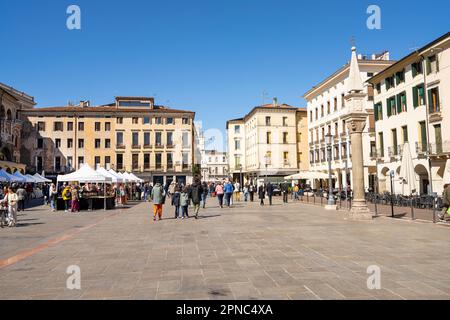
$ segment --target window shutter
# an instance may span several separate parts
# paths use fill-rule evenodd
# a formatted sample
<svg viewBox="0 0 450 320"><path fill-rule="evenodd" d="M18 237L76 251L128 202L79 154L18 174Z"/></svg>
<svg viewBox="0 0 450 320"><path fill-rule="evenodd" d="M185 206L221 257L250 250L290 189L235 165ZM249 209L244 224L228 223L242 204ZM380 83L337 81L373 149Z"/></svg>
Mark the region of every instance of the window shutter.
<svg viewBox="0 0 450 320"><path fill-rule="evenodd" d="M427 76L428 75L431 73L431 65L429 57L426 59Z"/></svg>
<svg viewBox="0 0 450 320"><path fill-rule="evenodd" d="M374 107L374 117L375 121L376 121L380 120L378 118L378 112L379 104L376 104Z"/></svg>
<svg viewBox="0 0 450 320"><path fill-rule="evenodd" d="M401 96L401 101L403 105L404 103L405 109L405 113L407 110L407 99L406 92L403 92Z"/></svg>
<svg viewBox="0 0 450 320"><path fill-rule="evenodd" d="M413 104L414 108L417 108L418 106L418 87L414 87L412 88L413 92Z"/></svg>
<svg viewBox="0 0 450 320"><path fill-rule="evenodd" d="M435 57L436 61L436 72L439 72L439 61L438 54L436 54L436 59Z"/></svg>
<svg viewBox="0 0 450 320"><path fill-rule="evenodd" d="M428 90L428 104L429 110L432 114L434 108L433 107L432 91L430 90Z"/></svg>
<svg viewBox="0 0 450 320"><path fill-rule="evenodd" d="M413 79L417 74L417 65L418 64L414 63L411 65L412 69L412 73Z"/></svg>
<svg viewBox="0 0 450 320"><path fill-rule="evenodd" d="M387 99L387 114L389 118L392 114L391 111L390 99Z"/></svg>
<svg viewBox="0 0 450 320"><path fill-rule="evenodd" d="M397 114L400 114L402 111L401 96L401 94L398 94L397 97Z"/></svg>

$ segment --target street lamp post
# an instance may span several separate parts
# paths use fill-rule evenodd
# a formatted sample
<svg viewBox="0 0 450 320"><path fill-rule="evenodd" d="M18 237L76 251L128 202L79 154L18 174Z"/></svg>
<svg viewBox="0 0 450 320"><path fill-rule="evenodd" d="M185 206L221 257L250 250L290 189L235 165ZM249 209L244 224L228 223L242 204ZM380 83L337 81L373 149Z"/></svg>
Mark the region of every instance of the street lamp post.
<svg viewBox="0 0 450 320"><path fill-rule="evenodd" d="M332 140L333 138L331 134L327 134L325 137L325 141L327 150L328 166L329 180L328 203L326 207L326 209L331 210L337 210L337 208L334 197L332 183L332 172L331 174L332 168L331 162L332 154Z"/></svg>
<svg viewBox="0 0 450 320"><path fill-rule="evenodd" d="M266 154L264 158L265 158L265 162L266 174L266 181L265 181L267 184L268 176L268 169L270 158L268 154Z"/></svg>

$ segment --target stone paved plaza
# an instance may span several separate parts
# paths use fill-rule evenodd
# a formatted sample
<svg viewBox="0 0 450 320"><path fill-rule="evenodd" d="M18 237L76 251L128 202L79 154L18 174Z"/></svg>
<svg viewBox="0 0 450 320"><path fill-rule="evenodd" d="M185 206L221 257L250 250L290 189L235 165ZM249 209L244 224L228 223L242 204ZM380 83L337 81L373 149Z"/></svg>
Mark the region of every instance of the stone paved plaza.
<svg viewBox="0 0 450 320"><path fill-rule="evenodd" d="M0 229L0 299L422 299L450 299L450 251L447 244L450 234L450 227L423 222L416 222L380 217L371 222L345 221L343 212L328 212L317 206L295 203L284 205L277 200L274 206L261 207L256 203L240 203L231 209L219 209L213 199L209 199L209 207L201 212L202 219L173 220L173 207L165 207L165 220L154 224L150 213L151 203L137 203L126 209L103 212L75 214L52 213L45 207L35 208L20 216L18 229ZM76 264L81 268L81 290L66 289L67 267ZM381 290L367 289L367 268L372 265L381 267Z"/></svg>

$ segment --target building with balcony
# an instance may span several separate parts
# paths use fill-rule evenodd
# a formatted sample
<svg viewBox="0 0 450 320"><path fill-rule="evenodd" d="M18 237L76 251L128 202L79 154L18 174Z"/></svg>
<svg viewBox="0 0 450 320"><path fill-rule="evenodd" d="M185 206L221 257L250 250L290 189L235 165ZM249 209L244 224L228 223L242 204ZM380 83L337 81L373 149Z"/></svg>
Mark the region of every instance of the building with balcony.
<svg viewBox="0 0 450 320"><path fill-rule="evenodd" d="M24 144L26 149L31 150L26 160L30 171L46 172L48 176L71 172L78 169L82 164L87 163L94 167L101 166L119 171L132 172L147 181L166 183L176 180L185 183L192 180L192 170L194 162L194 112L171 109L153 104L155 99L148 97L117 97L114 103L95 107L83 101L78 106L72 106L37 108L22 111L22 115L26 121L24 133L26 137Z"/></svg>
<svg viewBox="0 0 450 320"><path fill-rule="evenodd" d="M446 162L450 157L450 49L450 32L435 40L405 57L390 67L372 77L369 81L374 86L374 117L376 130L378 163L377 168L380 192L390 191L391 180L390 172L394 170L394 193L401 193L401 183L400 170L402 153L405 142L409 144L414 163L418 189L416 193L425 194L431 191L442 193L443 183L450 183L450 181L443 181Z"/></svg>
<svg viewBox="0 0 450 320"><path fill-rule="evenodd" d="M23 120L20 114L21 110L28 110L33 108L35 104L34 98L7 85L0 83L0 169L5 169L7 172L12 173L19 171L25 173L26 166L24 162L25 155L30 152L22 147L22 142Z"/></svg>
<svg viewBox="0 0 450 320"><path fill-rule="evenodd" d="M202 174L205 181L222 181L228 177L228 160L227 153L215 150L206 150L204 157L204 166L202 166Z"/></svg>
<svg viewBox="0 0 450 320"><path fill-rule="evenodd" d="M350 72L350 63L347 64L305 93L304 97L307 101L309 154L310 170L324 173L328 173L327 145L325 143L325 135L332 135L332 173L337 178L333 180L334 187L342 190L351 185L352 178L351 143L345 118L351 112L345 103L346 89ZM365 188L373 188L376 174L375 147L375 131L373 111L373 91L370 86L366 84L364 91L367 95L364 107L369 114L363 135ZM389 60L389 51L371 55L358 55L358 65L363 82L392 65L394 61ZM316 180L313 188L328 187L328 180Z"/></svg>
<svg viewBox="0 0 450 320"><path fill-rule="evenodd" d="M227 121L227 128L229 166L230 174L235 181L239 181L243 175L243 182L250 181L255 182L257 178L264 177L281 178L296 173L300 170L306 170L310 167L307 158L307 127L306 110L283 104L279 104L275 98L273 103L255 107L243 118Z"/></svg>

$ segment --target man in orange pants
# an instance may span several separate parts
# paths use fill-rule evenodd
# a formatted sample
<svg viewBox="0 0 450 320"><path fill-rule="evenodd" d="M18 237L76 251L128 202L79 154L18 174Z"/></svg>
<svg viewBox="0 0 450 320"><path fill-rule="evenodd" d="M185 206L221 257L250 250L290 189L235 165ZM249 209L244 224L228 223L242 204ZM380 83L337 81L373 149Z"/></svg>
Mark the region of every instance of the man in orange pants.
<svg viewBox="0 0 450 320"><path fill-rule="evenodd" d="M153 202L154 208L154 221L156 221L156 218L158 214L159 220L162 220L163 206L165 198L164 190L161 184L157 183L153 188L151 194L151 198Z"/></svg>

